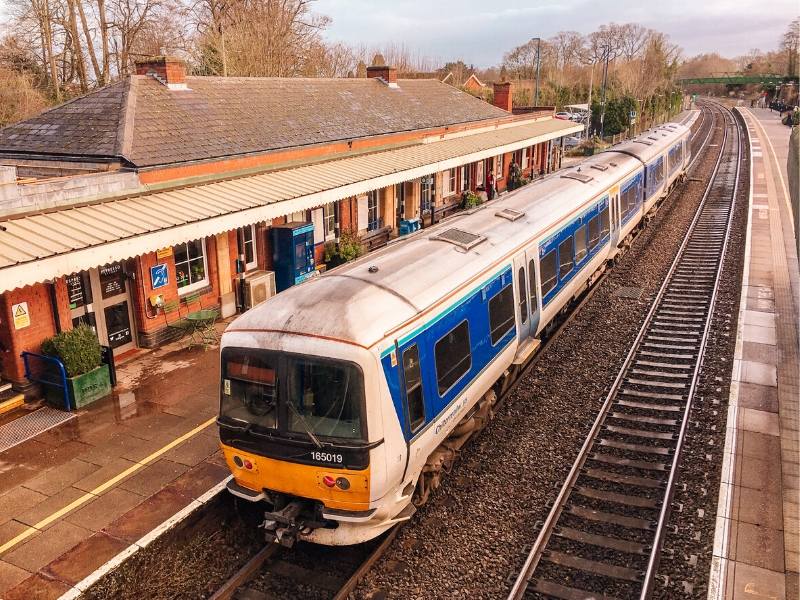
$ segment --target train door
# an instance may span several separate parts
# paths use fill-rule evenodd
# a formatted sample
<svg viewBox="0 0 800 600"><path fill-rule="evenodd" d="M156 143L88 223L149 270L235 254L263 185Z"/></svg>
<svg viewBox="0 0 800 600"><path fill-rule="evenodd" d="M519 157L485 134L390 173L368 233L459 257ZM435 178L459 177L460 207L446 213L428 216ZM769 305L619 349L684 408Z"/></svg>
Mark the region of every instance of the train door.
<svg viewBox="0 0 800 600"><path fill-rule="evenodd" d="M530 336L530 308L528 284L527 264L525 254L523 253L514 258L514 286L517 291L516 297L517 311L518 341L520 344Z"/></svg>
<svg viewBox="0 0 800 600"><path fill-rule="evenodd" d="M534 336L537 332L540 320L540 299L538 296L538 288L536 267L538 252L537 246L532 246L526 250L525 257L527 265L527 272L530 314L529 335Z"/></svg>

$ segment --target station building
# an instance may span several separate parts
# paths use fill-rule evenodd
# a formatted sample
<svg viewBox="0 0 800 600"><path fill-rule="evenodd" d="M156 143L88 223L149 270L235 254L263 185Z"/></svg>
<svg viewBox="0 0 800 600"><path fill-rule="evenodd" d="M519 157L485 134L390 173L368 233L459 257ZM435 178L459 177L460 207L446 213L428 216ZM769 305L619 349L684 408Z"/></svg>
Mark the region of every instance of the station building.
<svg viewBox="0 0 800 600"><path fill-rule="evenodd" d="M366 249L381 247L409 231L424 228L459 210L464 191L479 192L493 182L499 193L505 192L512 162L529 178L539 177L560 166L560 138L580 131L580 125L554 118L552 106L511 111L511 83L496 84L493 105L434 79L398 79L394 68L379 64L368 68L368 77L340 79L188 77L182 60L158 57L138 63L135 75L0 130L0 358L2 378L21 390L27 389L21 351L37 352L44 339L84 321L95 328L101 343L112 348L115 356L164 343L174 335L173 323L198 307L218 309L225 318L323 270L326 250L345 236L357 237Z"/></svg>

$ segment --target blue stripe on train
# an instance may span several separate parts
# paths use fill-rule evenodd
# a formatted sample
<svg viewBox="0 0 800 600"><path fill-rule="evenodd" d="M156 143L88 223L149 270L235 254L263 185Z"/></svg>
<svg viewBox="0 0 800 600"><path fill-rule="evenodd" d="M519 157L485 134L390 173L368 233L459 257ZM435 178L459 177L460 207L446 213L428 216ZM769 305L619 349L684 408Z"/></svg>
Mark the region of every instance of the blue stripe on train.
<svg viewBox="0 0 800 600"><path fill-rule="evenodd" d="M397 416L400 421L407 441L417 436L431 423L437 419L508 345L516 337L516 326L512 327L495 345L491 345L488 306L488 301L507 285L513 285L511 267L507 266L499 273L493 276L458 303L439 314L399 342L399 350L393 359L393 351L388 351L382 356L381 361ZM443 395L439 394L434 352L435 344L465 319L469 324L471 363L469 370ZM408 425L407 411L402 386L402 353L414 344L418 345L422 379L425 414L425 425L412 434Z"/></svg>

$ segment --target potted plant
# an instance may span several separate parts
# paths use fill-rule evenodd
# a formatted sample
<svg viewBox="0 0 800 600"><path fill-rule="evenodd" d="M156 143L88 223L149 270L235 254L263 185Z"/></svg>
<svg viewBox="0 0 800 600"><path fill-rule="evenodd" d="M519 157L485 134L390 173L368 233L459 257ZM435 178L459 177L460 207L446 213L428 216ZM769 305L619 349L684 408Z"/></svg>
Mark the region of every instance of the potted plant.
<svg viewBox="0 0 800 600"><path fill-rule="evenodd" d="M94 330L87 325L80 325L71 330L62 332L42 342L42 353L59 359L66 370L68 392L71 406L78 409L105 396L112 391L108 364L101 364L101 348ZM53 389L49 388L46 395L48 400L62 405L60 394L53 397Z"/></svg>
<svg viewBox="0 0 800 600"><path fill-rule="evenodd" d="M329 242L325 244L324 259L327 268L331 269L363 255L366 251L363 244L356 234L346 231L341 234L338 243Z"/></svg>
<svg viewBox="0 0 800 600"><path fill-rule="evenodd" d="M461 207L466 210L477 207L481 204L482 200L480 196L474 192L470 190L466 190L462 192L461 203Z"/></svg>

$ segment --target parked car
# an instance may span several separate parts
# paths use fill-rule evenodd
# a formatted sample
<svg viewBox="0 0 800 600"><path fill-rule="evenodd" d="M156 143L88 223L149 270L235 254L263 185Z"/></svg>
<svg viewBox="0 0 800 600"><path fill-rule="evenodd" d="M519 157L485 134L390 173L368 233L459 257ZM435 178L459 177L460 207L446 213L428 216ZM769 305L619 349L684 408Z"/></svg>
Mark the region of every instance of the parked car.
<svg viewBox="0 0 800 600"><path fill-rule="evenodd" d="M564 138L564 148L569 149L573 148L577 146L581 143L582 139L578 136L569 136Z"/></svg>
<svg viewBox="0 0 800 600"><path fill-rule="evenodd" d="M567 120L572 120L573 116L573 114L569 112L561 111L563 112L556 112L555 117L560 119Z"/></svg>

